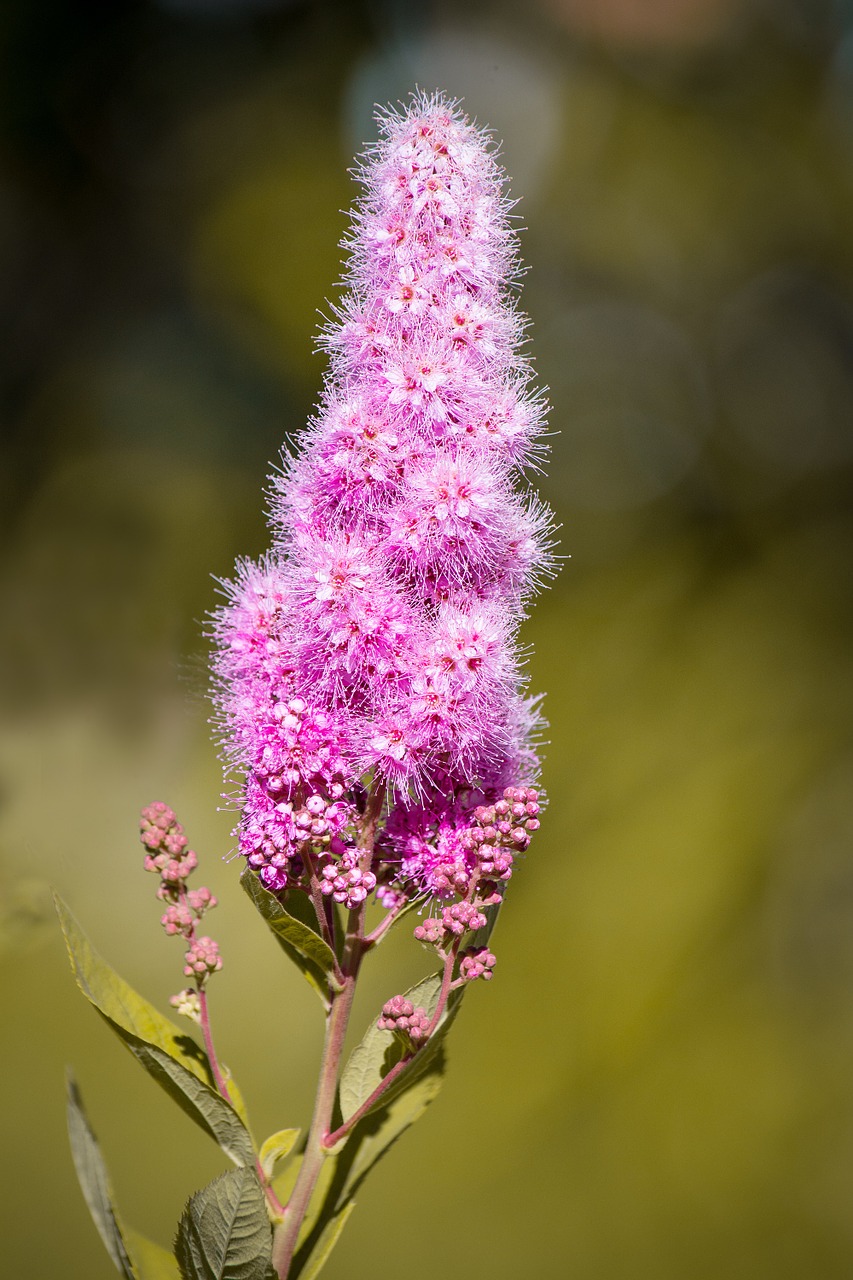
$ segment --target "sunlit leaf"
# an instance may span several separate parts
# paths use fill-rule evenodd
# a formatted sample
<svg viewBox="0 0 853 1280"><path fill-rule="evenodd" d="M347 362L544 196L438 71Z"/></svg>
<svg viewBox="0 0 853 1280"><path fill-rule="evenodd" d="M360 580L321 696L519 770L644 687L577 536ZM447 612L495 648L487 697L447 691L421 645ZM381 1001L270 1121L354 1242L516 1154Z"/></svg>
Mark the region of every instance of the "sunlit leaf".
<svg viewBox="0 0 853 1280"><path fill-rule="evenodd" d="M267 891L253 873L247 869L241 876L241 884L272 932L284 952L297 966L318 993L325 1007L329 1006L329 989L336 986L335 974L336 964L334 953L322 937L304 922L288 912L273 894Z"/></svg>
<svg viewBox="0 0 853 1280"><path fill-rule="evenodd" d="M289 1155L299 1138L301 1130L292 1128L282 1130L268 1137L261 1146L259 1153L259 1161L267 1177L271 1177L276 1163Z"/></svg>
<svg viewBox="0 0 853 1280"><path fill-rule="evenodd" d="M354 1130L340 1159L346 1166L346 1174L339 1203L345 1203L356 1191L374 1165L384 1156L398 1138L421 1117L441 1088L445 1066L443 1048L435 1054L428 1070L388 1103L365 1117Z"/></svg>
<svg viewBox="0 0 853 1280"><path fill-rule="evenodd" d="M229 1170L190 1198L178 1226L175 1247L182 1280L277 1280L271 1262L272 1235L263 1193L253 1170Z"/></svg>
<svg viewBox="0 0 853 1280"><path fill-rule="evenodd" d="M295 1274L299 1280L313 1280L317 1276L332 1252L355 1205L352 1199L326 1223L316 1243L304 1263Z"/></svg>
<svg viewBox="0 0 853 1280"><path fill-rule="evenodd" d="M58 896L56 903L77 983L86 996L149 1073L209 1135L213 1137L236 1164L253 1164L254 1146L243 1119L234 1108L220 1096L214 1084L207 1056L200 1046L136 992L94 951L76 920ZM236 1086L229 1084L236 1102L242 1106Z"/></svg>
<svg viewBox="0 0 853 1280"><path fill-rule="evenodd" d="M130 1228L126 1228L124 1233L127 1244L133 1259L134 1269L139 1280L179 1280L180 1274L177 1261L173 1254Z"/></svg>

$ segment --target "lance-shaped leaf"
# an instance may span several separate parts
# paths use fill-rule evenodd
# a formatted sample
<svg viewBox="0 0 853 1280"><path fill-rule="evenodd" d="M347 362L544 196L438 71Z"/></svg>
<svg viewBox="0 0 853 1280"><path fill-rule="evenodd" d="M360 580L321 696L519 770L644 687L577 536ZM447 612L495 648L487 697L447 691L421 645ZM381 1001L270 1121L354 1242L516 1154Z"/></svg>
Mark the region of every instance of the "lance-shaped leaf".
<svg viewBox="0 0 853 1280"><path fill-rule="evenodd" d="M246 1125L242 1100L233 1082L228 1083L235 1106L224 1100L215 1087L207 1055L198 1044L136 992L96 953L66 905L57 896L56 904L78 986L135 1057L192 1119L217 1141L228 1156L238 1165L254 1163L254 1147Z"/></svg>
<svg viewBox="0 0 853 1280"><path fill-rule="evenodd" d="M295 1274L298 1280L315 1280L333 1250L356 1203L351 1200L343 1208L326 1222L315 1244L303 1263L298 1262Z"/></svg>
<svg viewBox="0 0 853 1280"><path fill-rule="evenodd" d="M254 1172L246 1169L236 1169L227 1172L190 1198L179 1224L175 1242L176 1255L183 1280L277 1280L271 1261L272 1236L263 1193Z"/></svg>
<svg viewBox="0 0 853 1280"><path fill-rule="evenodd" d="M88 1208L106 1249L118 1271L128 1280L137 1279L114 1204L108 1173L96 1138L83 1108L82 1099L70 1069L67 1074L67 1118L72 1157L79 1182Z"/></svg>
<svg viewBox="0 0 853 1280"><path fill-rule="evenodd" d="M339 1158L344 1175L342 1188L337 1203L339 1210L356 1192L372 1168L390 1149L400 1136L422 1116L441 1088L445 1067L445 1057L442 1045L434 1055L428 1069L391 1100L370 1113L356 1126Z"/></svg>
<svg viewBox="0 0 853 1280"><path fill-rule="evenodd" d="M336 960L332 950L320 935L306 923L288 912L273 894L266 890L255 875L248 868L241 876L241 884L270 929L284 952L296 965L319 995L325 1007L329 1006L329 989L340 989L336 977Z"/></svg>
<svg viewBox="0 0 853 1280"><path fill-rule="evenodd" d="M370 1097L404 1053L400 1039L393 1031L380 1030L375 1019L368 1028L361 1042L352 1052L341 1077L339 1100L344 1122L348 1121ZM433 1063L449 1027L459 1008L462 992L458 988L450 996L437 1028L393 1084L377 1099L376 1106L385 1105L420 1079ZM442 975L438 973L424 979L404 994L413 1005L423 1007L431 1017L436 1008L442 983Z"/></svg>
<svg viewBox="0 0 853 1280"><path fill-rule="evenodd" d="M252 1139L242 1120L233 1107L223 1099L216 1089L184 1069L182 1065L157 1047L125 1037L128 1047L149 1073L197 1124L217 1142L225 1154L238 1166L254 1165L255 1155Z"/></svg>
<svg viewBox="0 0 853 1280"><path fill-rule="evenodd" d="M103 1242L118 1271L127 1280L180 1280L177 1262L172 1254L121 1223L113 1199L108 1172L98 1143L89 1123L76 1082L69 1069L67 1076L68 1101L67 1106L68 1126L72 1155L79 1182L91 1214Z"/></svg>

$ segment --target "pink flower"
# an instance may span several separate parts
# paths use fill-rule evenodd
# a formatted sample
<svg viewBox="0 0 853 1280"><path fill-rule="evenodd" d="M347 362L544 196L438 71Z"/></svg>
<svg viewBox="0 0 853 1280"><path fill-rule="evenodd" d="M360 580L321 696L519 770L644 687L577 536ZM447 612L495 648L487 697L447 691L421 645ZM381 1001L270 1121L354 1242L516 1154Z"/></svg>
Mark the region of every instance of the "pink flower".
<svg viewBox="0 0 853 1280"><path fill-rule="evenodd" d="M520 484L521 470L535 455L545 413L518 345L525 326L509 291L516 275L516 249L500 172L487 140L442 96L416 95L406 110L381 117L382 137L359 173L366 192L352 219L347 293L322 339L331 361L322 402L298 457L288 460L273 487L273 545L260 564L242 563L215 620L217 701L227 758L243 777L239 849L273 890L307 885L308 867L322 868L323 891L350 906L374 889L392 896L391 880L443 897L462 896L480 866L472 842L473 810L536 780L536 706L525 698L515 636L527 599L548 564L548 513ZM384 781L389 795L379 828L373 880L351 858L366 787ZM524 822L489 846L492 866L501 867L528 838ZM313 816L304 805L308 796L325 810Z"/></svg>

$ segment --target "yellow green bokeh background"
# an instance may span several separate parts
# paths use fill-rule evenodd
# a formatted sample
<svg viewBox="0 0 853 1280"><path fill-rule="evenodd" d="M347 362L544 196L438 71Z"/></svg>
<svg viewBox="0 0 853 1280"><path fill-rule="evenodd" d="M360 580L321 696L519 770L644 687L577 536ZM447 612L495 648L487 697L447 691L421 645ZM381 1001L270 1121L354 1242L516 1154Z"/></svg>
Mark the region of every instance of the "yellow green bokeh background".
<svg viewBox="0 0 853 1280"><path fill-rule="evenodd" d="M512 883L496 937L496 981L472 991L450 1041L450 1070L440 1099L372 1175L326 1273L330 1280L428 1275L643 1280L840 1280L853 1272L853 273L853 12L848 5L747 0L578 0L414 6L383 0L162 0L94 8L13 0L0 21L0 260L4 382L0 773L0 987L2 991L2 1270L18 1280L106 1280L112 1273L75 1183L63 1126L63 1067L73 1063L127 1220L167 1245L187 1195L224 1167L217 1152L132 1061L75 990L50 907L49 885L65 896L102 953L160 1008L181 984L180 947L163 935L135 836L138 808L158 797L177 808L221 906L211 920L226 960L211 992L221 1053L240 1080L258 1135L307 1121L322 1027L314 996L285 965L239 889L206 699L204 618L236 556L264 548L263 485L283 439L293 442L319 394L324 361L313 353L318 313L335 294L353 154L371 132L371 103L399 98L415 85L444 87L501 136L522 223L532 352L552 402L551 459L539 485L560 521L562 572L524 625L533 688L547 692L546 821ZM366 972L355 1024L424 971L429 958L403 930Z"/></svg>

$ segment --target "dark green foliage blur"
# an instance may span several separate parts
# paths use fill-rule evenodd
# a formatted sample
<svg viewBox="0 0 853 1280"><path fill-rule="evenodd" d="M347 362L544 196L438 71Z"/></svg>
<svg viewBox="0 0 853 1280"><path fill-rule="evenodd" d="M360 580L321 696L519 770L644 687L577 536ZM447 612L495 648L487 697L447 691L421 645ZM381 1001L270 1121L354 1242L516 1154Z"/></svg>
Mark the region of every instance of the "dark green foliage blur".
<svg viewBox="0 0 853 1280"><path fill-rule="evenodd" d="M532 350L552 403L552 456L540 486L562 525L563 571L525 626L534 689L547 691L549 811L510 891L494 940L496 980L472 992L452 1036L443 1094L368 1181L326 1273L330 1280L479 1275L557 1280L840 1280L853 1274L853 13L846 0L482 0L114 0L106 5L8 0L0 8L0 308L3 419L0 470L0 888L2 1271L19 1280L106 1280L113 1274L74 1179L64 1126L63 1067L72 1062L124 1216L166 1246L188 1196L225 1168L205 1138L151 1083L75 991L47 888L60 890L104 956L160 1010L183 984L180 943L165 937L135 834L138 809L157 798L176 808L221 905L212 921L226 964L209 989L221 1054L239 1077L258 1135L307 1123L321 1032L315 997L283 961L239 886L206 704L204 617L235 557L264 547L263 486L283 440L293 441L318 396L324 362L313 353L319 311L334 297L353 155L371 135L371 104L441 86L496 130L519 198ZM355 1027L426 972L425 955L403 926L369 965Z"/></svg>

